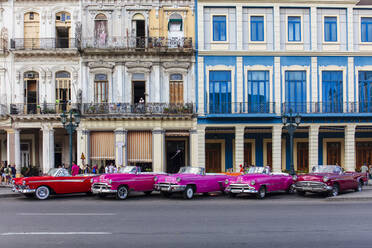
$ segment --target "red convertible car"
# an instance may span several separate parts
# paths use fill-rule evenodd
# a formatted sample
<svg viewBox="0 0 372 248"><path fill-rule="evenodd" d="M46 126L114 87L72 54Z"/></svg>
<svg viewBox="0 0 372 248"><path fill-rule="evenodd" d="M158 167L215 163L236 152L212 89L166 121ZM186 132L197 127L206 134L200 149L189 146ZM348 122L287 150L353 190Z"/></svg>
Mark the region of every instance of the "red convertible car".
<svg viewBox="0 0 372 248"><path fill-rule="evenodd" d="M312 173L301 175L294 179L296 181L295 188L298 194L304 196L306 192L317 193L321 193L325 195L333 196L337 196L340 192L348 190L362 191L362 188L368 179L366 173L348 172L344 172L340 166L334 165L319 165L312 168Z"/></svg>
<svg viewBox="0 0 372 248"><path fill-rule="evenodd" d="M44 200L48 198L51 194L61 194L80 193L84 193L91 194L91 179L97 175L83 175L71 176L67 170L63 168L53 168L49 170L46 176L30 177L16 178L12 180L13 186L13 191L18 192L28 197L35 197L40 200Z"/></svg>

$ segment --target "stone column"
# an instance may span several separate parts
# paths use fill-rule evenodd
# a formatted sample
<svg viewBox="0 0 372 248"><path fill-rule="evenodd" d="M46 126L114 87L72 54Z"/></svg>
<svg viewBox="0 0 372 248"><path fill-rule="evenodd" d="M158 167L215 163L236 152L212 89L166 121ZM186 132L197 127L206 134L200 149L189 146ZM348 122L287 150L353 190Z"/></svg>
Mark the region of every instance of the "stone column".
<svg viewBox="0 0 372 248"><path fill-rule="evenodd" d="M198 57L198 82L197 89L196 89L198 92L198 114L200 115L204 115L204 110L205 102L204 95L205 97L204 84L204 57Z"/></svg>
<svg viewBox="0 0 372 248"><path fill-rule="evenodd" d="M280 172L282 171L282 167L281 162L282 162L281 153L281 143L282 129L282 125L274 125L272 129L272 166L273 172Z"/></svg>
<svg viewBox="0 0 372 248"><path fill-rule="evenodd" d="M198 162L196 166L205 168L205 132L205 128L204 126L200 126L197 128L198 144L198 149L197 154Z"/></svg>
<svg viewBox="0 0 372 248"><path fill-rule="evenodd" d="M244 133L245 127L243 126L238 126L236 127L235 128L235 166L234 170L235 172L239 172L240 170L240 165L243 165L244 163Z"/></svg>
<svg viewBox="0 0 372 248"><path fill-rule="evenodd" d="M275 51L279 51L280 49L280 23L281 25L280 18L280 8L279 4L274 4L273 13L274 11L274 49Z"/></svg>
<svg viewBox="0 0 372 248"><path fill-rule="evenodd" d="M319 125L311 125L309 128L309 171L311 171L312 167L313 167L319 164L318 158L319 130Z"/></svg>
<svg viewBox="0 0 372 248"><path fill-rule="evenodd" d="M11 130L7 130L7 159L8 165L15 165L16 167L17 172L17 176L19 176L21 172L21 161L20 142L20 130L18 129L9 129Z"/></svg>
<svg viewBox="0 0 372 248"><path fill-rule="evenodd" d="M356 125L350 124L345 127L345 163L344 167L346 171L355 171L355 133Z"/></svg>
<svg viewBox="0 0 372 248"><path fill-rule="evenodd" d="M311 24L311 46L313 51L317 51L318 50L317 47L318 40L317 37L317 7L313 6L310 8Z"/></svg>
<svg viewBox="0 0 372 248"><path fill-rule="evenodd" d="M237 50L241 51L242 50L243 40L243 26L242 28L243 20L243 11L242 4L238 3L236 5L236 9L237 27Z"/></svg>
<svg viewBox="0 0 372 248"><path fill-rule="evenodd" d="M353 14L354 12L353 7L348 7L347 10L347 31L348 39L347 37L348 46L347 50L350 51L354 51L354 35L358 35L359 34L354 34L354 19Z"/></svg>
<svg viewBox="0 0 372 248"><path fill-rule="evenodd" d="M191 130L190 131L190 162L189 166L198 166L198 134L197 129L193 129Z"/></svg>
<svg viewBox="0 0 372 248"><path fill-rule="evenodd" d="M165 167L165 158L164 160L165 154L165 132L162 128L157 128L152 131L153 137L153 142L152 147L153 145L153 152L152 150L153 156L153 171L156 172L164 172L166 168Z"/></svg>
<svg viewBox="0 0 372 248"><path fill-rule="evenodd" d="M48 172L50 168L54 168L55 164L54 157L55 156L54 149L54 131L52 127L48 126L43 126L42 129L42 135L43 139L42 143L43 157L43 166L42 170L44 174Z"/></svg>
<svg viewBox="0 0 372 248"><path fill-rule="evenodd" d="M115 132L115 162L117 166L127 166L127 130L121 129L116 129Z"/></svg>
<svg viewBox="0 0 372 248"><path fill-rule="evenodd" d="M89 135L90 131L86 129L77 128L77 158L78 164L81 168L83 164L82 155L83 154L84 154L85 160L84 159L84 164L90 164L90 149L89 151L90 143Z"/></svg>
<svg viewBox="0 0 372 248"><path fill-rule="evenodd" d="M275 113L280 114L281 106L281 82L281 68L280 57L274 57L274 81L273 86L275 89L274 101L275 105Z"/></svg>

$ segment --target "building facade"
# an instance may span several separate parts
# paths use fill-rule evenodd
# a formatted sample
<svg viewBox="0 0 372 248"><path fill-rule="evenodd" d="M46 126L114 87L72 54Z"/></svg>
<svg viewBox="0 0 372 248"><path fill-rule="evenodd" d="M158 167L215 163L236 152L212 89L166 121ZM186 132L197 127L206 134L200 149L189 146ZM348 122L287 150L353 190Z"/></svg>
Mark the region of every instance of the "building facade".
<svg viewBox="0 0 372 248"><path fill-rule="evenodd" d="M44 172L53 167L68 163L69 155L68 134L61 124L60 113L78 108L82 115L82 120L73 138L73 159L81 166L85 164L102 166L114 162L117 166L138 165L147 170L175 172L181 165L189 165L193 159L192 152L192 142L196 134L195 102L194 9L193 1L110 1L105 2L92 0L43 1L1 0L2 49L0 53L1 65L0 71L1 99L3 118L0 123L2 129L1 138L1 160L16 166L19 173L23 167L37 166Z"/></svg>
<svg viewBox="0 0 372 248"><path fill-rule="evenodd" d="M199 0L197 4L196 30L197 36L197 93L196 97L198 113L198 164L206 167L207 171L213 172L231 170L238 171L241 164L264 166L271 166L274 171L289 170L289 136L282 123L282 115L292 112L301 116L301 123L294 135L294 164L295 170L304 172L313 166L319 164L338 164L347 170L353 171L365 163L372 164L372 110L370 106L372 99L370 95L372 79L372 22L371 13L372 1L319 1L315 3L300 1L222 1Z"/></svg>

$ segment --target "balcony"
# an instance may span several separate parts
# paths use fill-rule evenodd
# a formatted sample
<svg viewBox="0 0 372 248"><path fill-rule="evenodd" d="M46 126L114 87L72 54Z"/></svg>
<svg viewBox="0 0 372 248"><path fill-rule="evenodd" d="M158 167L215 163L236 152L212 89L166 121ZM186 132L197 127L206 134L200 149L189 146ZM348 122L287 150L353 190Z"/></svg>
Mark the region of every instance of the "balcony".
<svg viewBox="0 0 372 248"><path fill-rule="evenodd" d="M158 103L139 103L135 104L125 103L83 103L82 114L85 115L191 115L195 113L194 109L194 105L191 103L180 104Z"/></svg>
<svg viewBox="0 0 372 248"><path fill-rule="evenodd" d="M66 50L77 49L77 42L75 38L13 38L15 39L11 39L10 46L11 49L17 51L43 50Z"/></svg>
<svg viewBox="0 0 372 248"><path fill-rule="evenodd" d="M87 50L96 49L113 50L117 51L132 52L140 51L153 52L193 52L193 47L192 38L186 38L182 37L178 38L152 37L109 37L104 40L100 40L93 37L89 38L83 38L81 44L81 49Z"/></svg>
<svg viewBox="0 0 372 248"><path fill-rule="evenodd" d="M305 102L307 103L299 102L293 102L289 103L282 103L282 113L289 113L291 109L293 113L308 114L335 114L340 113L338 114L345 113L372 113L372 102Z"/></svg>
<svg viewBox="0 0 372 248"><path fill-rule="evenodd" d="M222 115L228 114L226 115L235 114L250 114L254 115L265 114L275 114L275 102L258 103L240 102L234 102L230 103L226 103L216 104L210 103L207 110L207 114L217 114L219 115L224 114Z"/></svg>
<svg viewBox="0 0 372 248"><path fill-rule="evenodd" d="M43 103L39 105L37 104L28 104L20 103L18 104L10 104L10 115L53 115L60 114L64 111L66 111L70 110L73 105L74 104L66 103Z"/></svg>

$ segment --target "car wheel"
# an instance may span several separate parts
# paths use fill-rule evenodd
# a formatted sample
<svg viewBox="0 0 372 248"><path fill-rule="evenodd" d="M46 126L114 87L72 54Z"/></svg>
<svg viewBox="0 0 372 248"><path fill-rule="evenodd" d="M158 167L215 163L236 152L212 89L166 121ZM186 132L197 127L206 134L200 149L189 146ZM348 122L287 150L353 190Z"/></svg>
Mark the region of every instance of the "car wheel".
<svg viewBox="0 0 372 248"><path fill-rule="evenodd" d="M172 195L173 194L169 192L165 192L163 191L162 190L161 195L166 198L170 198Z"/></svg>
<svg viewBox="0 0 372 248"><path fill-rule="evenodd" d="M235 193L229 192L228 195L228 197L233 198L235 198L237 194Z"/></svg>
<svg viewBox="0 0 372 248"><path fill-rule="evenodd" d="M295 185L293 184L291 184L286 191L288 195L289 194L294 194L296 192Z"/></svg>
<svg viewBox="0 0 372 248"><path fill-rule="evenodd" d="M297 191L297 195L301 196L305 196L306 194L306 192L304 191Z"/></svg>
<svg viewBox="0 0 372 248"><path fill-rule="evenodd" d="M194 190L192 186L187 186L184 192L183 193L183 197L186 199L192 199L194 195Z"/></svg>
<svg viewBox="0 0 372 248"><path fill-rule="evenodd" d="M332 189L329 195L332 196L337 196L339 193L339 188L338 184L334 184Z"/></svg>
<svg viewBox="0 0 372 248"><path fill-rule="evenodd" d="M152 193L152 191L146 191L143 193L147 196L151 195Z"/></svg>
<svg viewBox="0 0 372 248"><path fill-rule="evenodd" d="M127 199L129 192L127 186L123 186L125 185L121 186L117 189L116 196L116 198L120 200L123 200Z"/></svg>
<svg viewBox="0 0 372 248"><path fill-rule="evenodd" d="M46 186L40 186L36 189L35 194L36 198L39 200L46 200L50 195L50 189Z"/></svg>
<svg viewBox="0 0 372 248"><path fill-rule="evenodd" d="M355 192L361 192L363 187L363 184L360 180L358 183L357 189L356 187Z"/></svg>
<svg viewBox="0 0 372 248"><path fill-rule="evenodd" d="M261 199L265 198L266 194L266 188L265 186L261 186L259 189L259 190L256 196L257 196L258 199Z"/></svg>

